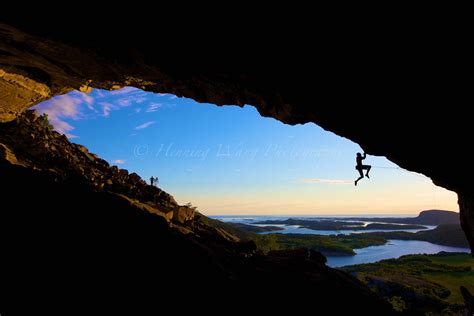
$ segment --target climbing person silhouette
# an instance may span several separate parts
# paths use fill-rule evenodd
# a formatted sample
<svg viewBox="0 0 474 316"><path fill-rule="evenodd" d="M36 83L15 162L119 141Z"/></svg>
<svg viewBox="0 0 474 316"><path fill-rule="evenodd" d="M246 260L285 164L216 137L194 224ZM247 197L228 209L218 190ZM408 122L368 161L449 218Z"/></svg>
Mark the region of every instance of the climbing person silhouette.
<svg viewBox="0 0 474 316"><path fill-rule="evenodd" d="M356 165L355 169L359 171L360 177L356 180L355 181L355 186L357 186L358 181L364 178L363 171L363 170L367 170L365 176L370 179L369 174L370 169L371 171L371 166L369 165L363 165L362 162L366 157L366 153L364 152L363 156L361 153L357 153L356 160L357 165Z"/></svg>

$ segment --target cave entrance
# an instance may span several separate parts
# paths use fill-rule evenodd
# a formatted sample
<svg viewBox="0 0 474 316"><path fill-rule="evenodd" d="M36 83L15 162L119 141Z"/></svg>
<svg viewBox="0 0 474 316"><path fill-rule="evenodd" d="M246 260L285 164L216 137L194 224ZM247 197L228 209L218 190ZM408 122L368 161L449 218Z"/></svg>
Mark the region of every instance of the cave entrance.
<svg viewBox="0 0 474 316"><path fill-rule="evenodd" d="M356 188L353 181L359 176L354 167L356 153L362 151L358 145L312 124L289 126L271 118L262 118L254 107L217 107L211 104L198 104L192 100L168 94L153 94L129 86L120 90L110 91L95 89L88 94L77 91L53 98L36 106L41 113L47 113L50 121L57 131L67 135L71 141L82 144L111 163L140 175L145 179L158 176L158 185L175 196L181 204L191 202L208 215L382 215L387 214L414 215L425 209L457 210L455 194L432 184L431 180L422 175L405 171L383 157L369 157L365 161L373 166L371 179L362 179Z"/></svg>
<svg viewBox="0 0 474 316"><path fill-rule="evenodd" d="M308 246L307 238L313 238L309 245L327 256L329 265L334 267L379 261L407 254L468 251L467 242L460 228L455 193L434 185L429 178L400 168L383 157L368 156L363 162L373 166L370 179L365 177L356 187L353 181L360 176L355 169L356 153L362 151L358 145L310 123L291 126L274 119L261 117L254 106L217 106L210 104L200 104L190 99L177 97L171 94L154 94L130 87L112 91L93 90L88 94L76 91L53 98L36 106L39 112L47 114L50 122L56 130L119 168L128 170L125 174L136 173L149 184L173 195L179 205L186 205L209 217L238 226L236 233L241 239L253 239L260 250L266 252L282 247ZM291 242L281 235L296 236Z"/></svg>
<svg viewBox="0 0 474 316"><path fill-rule="evenodd" d="M368 157L366 163L374 166L370 177L353 186L358 174L354 168L356 153L362 151L358 145L324 130L313 124L290 126L273 119L262 118L254 107L217 107L211 104L201 104L169 94L153 94L129 87L113 91L93 90L88 94L75 91L38 104L35 108L46 116L56 131L84 146L71 145L64 137L54 133L48 125L39 137L51 153L48 138L52 138L66 158L62 160L67 169L75 160L73 151L84 153L80 166L88 170L87 158L103 169L99 175L113 174L110 178L101 178L92 191L84 191L100 201L106 222L119 221L112 235L127 242L134 236L123 234L134 220L142 224L155 219L153 212L167 219L182 231L205 232L218 240L224 236L234 242L238 239L254 241L243 245L247 251L261 258L307 256L320 263L326 261L329 266L365 276L360 280L368 285L382 277L393 277L387 286L422 284L422 293L438 293L435 302L457 306L463 302L457 287L471 284L467 241L460 228L458 213L429 209L456 210L456 198L454 193L433 185L429 179L421 175L405 171L383 157ZM133 198L125 200L146 210L147 220L134 219L141 211L120 218L116 213L120 206L112 207L102 194L128 194ZM65 181L69 187L60 186L62 202L55 207L63 214L63 205L74 199L74 188L85 190L80 181ZM402 310L410 303L410 295L383 297L396 308ZM16 120L24 125L25 138L37 139L29 131L27 122L39 122L30 112ZM74 204L74 213L82 214L85 207L94 219L95 211L84 200ZM147 180L155 177L155 188L143 182L136 174ZM288 249L306 247L322 253L326 258L315 252ZM161 226L162 240L169 238L166 226ZM96 183L89 171L86 183ZM408 272L413 279L396 278ZM173 194L179 205L164 192L159 189ZM114 168L99 160L98 156L106 159ZM381 260L396 258L405 255L410 256L377 263ZM152 245L157 240L146 236ZM459 272L453 279L450 270ZM422 270L426 262L431 270ZM134 245L144 242L139 237ZM150 226L148 232L154 232L156 228ZM10 140L9 147L14 148L15 144ZM114 184L121 189L114 192ZM133 234L142 232L141 226ZM200 213L194 213L194 205Z"/></svg>

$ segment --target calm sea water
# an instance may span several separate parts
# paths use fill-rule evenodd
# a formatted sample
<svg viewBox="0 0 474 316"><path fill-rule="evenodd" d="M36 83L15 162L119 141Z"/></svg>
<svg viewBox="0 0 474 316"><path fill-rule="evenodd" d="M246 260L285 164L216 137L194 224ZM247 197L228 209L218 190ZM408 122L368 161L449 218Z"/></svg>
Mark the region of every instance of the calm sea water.
<svg viewBox="0 0 474 316"><path fill-rule="evenodd" d="M403 240L390 240L387 244L380 246L373 246L359 249L355 249L356 255L354 256L338 257L327 257L329 266L334 267L366 263L371 263L386 259L395 258L409 254L434 254L441 251L450 252L470 252L470 249L466 248L451 247L434 244L428 242L411 240L407 241Z"/></svg>
<svg viewBox="0 0 474 316"><path fill-rule="evenodd" d="M470 252L469 248L463 248L444 246L423 241L409 240L411 241L397 240L390 240L387 244L380 246L373 246L354 250L357 254L354 256L334 257L327 257L329 266L334 267L375 262L386 259L397 258L403 255L412 254L434 254L441 251L450 252ZM290 217L280 216L214 216L213 218L227 222L238 223L261 226L278 226L285 229L275 233L311 234L320 235L349 234L354 233L385 231L385 232L393 230L374 230L354 231L344 230L340 231L332 230L313 230L305 228L301 228L297 225L273 225L275 224L260 225L254 223L267 220L285 220L290 218L297 219L335 219L343 221L345 217L356 217L353 215L347 216L298 217L294 216ZM369 215L365 216L358 215L357 217L380 217L382 222L384 216ZM421 230L406 229L408 230L395 230L399 231L416 232ZM410 215L401 215L395 216L391 215L386 217L410 217ZM436 226L427 226L427 229L434 229ZM266 232L270 234L276 232ZM371 223L364 221L366 224Z"/></svg>
<svg viewBox="0 0 474 316"><path fill-rule="evenodd" d="M254 224L258 222L272 220L284 221L290 218L295 219L327 220L335 220L344 221L344 218L351 217L356 217L353 215L348 216L331 216L317 217L313 216L303 217L291 216L293 217L283 216L213 216L212 218L221 220L225 222L238 223L260 226L275 226L282 227L284 230L276 231L277 233L292 234L306 234L329 235L345 234L346 235L354 233L365 233L382 231L387 232L396 231L417 232L423 230L433 229L437 226L431 226L425 225L427 229L416 229L394 230L315 230L304 228L302 228L298 225L263 224ZM362 216L356 216L359 217L380 217L382 221L383 216L372 215ZM411 217L407 215L399 215L391 216L393 215L384 217ZM375 222L363 221L364 224L379 223ZM274 232L265 232L261 234L272 233L276 233Z"/></svg>

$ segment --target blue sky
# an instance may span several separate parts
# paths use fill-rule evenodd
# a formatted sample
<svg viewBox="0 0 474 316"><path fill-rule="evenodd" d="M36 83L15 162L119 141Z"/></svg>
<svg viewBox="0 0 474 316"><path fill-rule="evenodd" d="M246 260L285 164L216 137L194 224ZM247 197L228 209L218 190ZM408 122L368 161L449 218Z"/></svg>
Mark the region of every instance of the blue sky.
<svg viewBox="0 0 474 316"><path fill-rule="evenodd" d="M39 111L48 113L51 122L59 132L66 134L74 142L82 144L111 163L140 174L144 180L156 175L159 179L159 186L174 196L182 204L190 202L206 214L218 215L279 214L305 215L392 214L415 214L424 209L437 208L457 210L456 194L435 186L426 177L400 169L383 157L368 156L365 162L376 167L371 172L371 179L362 179L356 188L353 182L358 175L355 169L355 154L361 150L359 146L313 124L290 126L270 118L262 118L253 106L238 107L234 106L219 107L209 104L200 104L190 99L177 97L170 94L155 94L128 87L120 90L108 91L94 89L88 94L75 91L44 102L36 106Z"/></svg>

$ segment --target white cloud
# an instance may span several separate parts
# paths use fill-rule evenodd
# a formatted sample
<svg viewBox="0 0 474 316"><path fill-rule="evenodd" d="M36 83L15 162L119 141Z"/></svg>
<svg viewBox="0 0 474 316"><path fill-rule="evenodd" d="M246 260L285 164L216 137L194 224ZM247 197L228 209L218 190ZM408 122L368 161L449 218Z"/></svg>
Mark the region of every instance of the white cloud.
<svg viewBox="0 0 474 316"><path fill-rule="evenodd" d="M173 100L173 99L177 99L178 97L176 95L168 93L156 93L157 96L162 97L168 97L168 99Z"/></svg>
<svg viewBox="0 0 474 316"><path fill-rule="evenodd" d="M147 128L155 123L155 121L149 121L135 127L136 130L139 130Z"/></svg>
<svg viewBox="0 0 474 316"><path fill-rule="evenodd" d="M299 182L307 184L321 184L340 185L344 185L353 184L354 182L353 180L341 179L329 179L311 178L303 178L305 179L300 179L300 181Z"/></svg>
<svg viewBox="0 0 474 316"><path fill-rule="evenodd" d="M88 109L94 112L98 112L97 111L94 107L94 98L89 95L85 93L81 93L80 95L82 99L82 100L86 105Z"/></svg>
<svg viewBox="0 0 474 316"><path fill-rule="evenodd" d="M162 103L151 103L148 107L146 111L146 112L150 113L151 112L155 112L164 105L160 104Z"/></svg>
<svg viewBox="0 0 474 316"><path fill-rule="evenodd" d="M113 160L112 163L118 164L122 164L125 163L125 160L119 159L115 159L117 160Z"/></svg>
<svg viewBox="0 0 474 316"><path fill-rule="evenodd" d="M142 96L141 95L141 94L134 93L126 96L127 97L119 98L114 101L113 102L117 104L121 107L127 107L133 104L140 104L146 101L147 99L146 97Z"/></svg>
<svg viewBox="0 0 474 316"><path fill-rule="evenodd" d="M145 97L136 97L135 99L134 97L134 102L139 104L144 102L148 99Z"/></svg>
<svg viewBox="0 0 474 316"><path fill-rule="evenodd" d="M125 97L127 98L122 98L115 101L119 106L124 107L130 106L133 101L133 98L129 97Z"/></svg>
<svg viewBox="0 0 474 316"><path fill-rule="evenodd" d="M106 94L101 92L101 97L111 96L112 98L107 104L103 114L107 117L111 111L115 110L119 110L121 108L143 103L148 100L149 94L144 91L134 87L125 87L118 90L111 91ZM134 111L138 113L141 109Z"/></svg>
<svg viewBox="0 0 474 316"><path fill-rule="evenodd" d="M110 103L104 102L100 102L99 104L102 108L102 113L104 117L108 117L109 116L111 111L114 109L114 105Z"/></svg>

